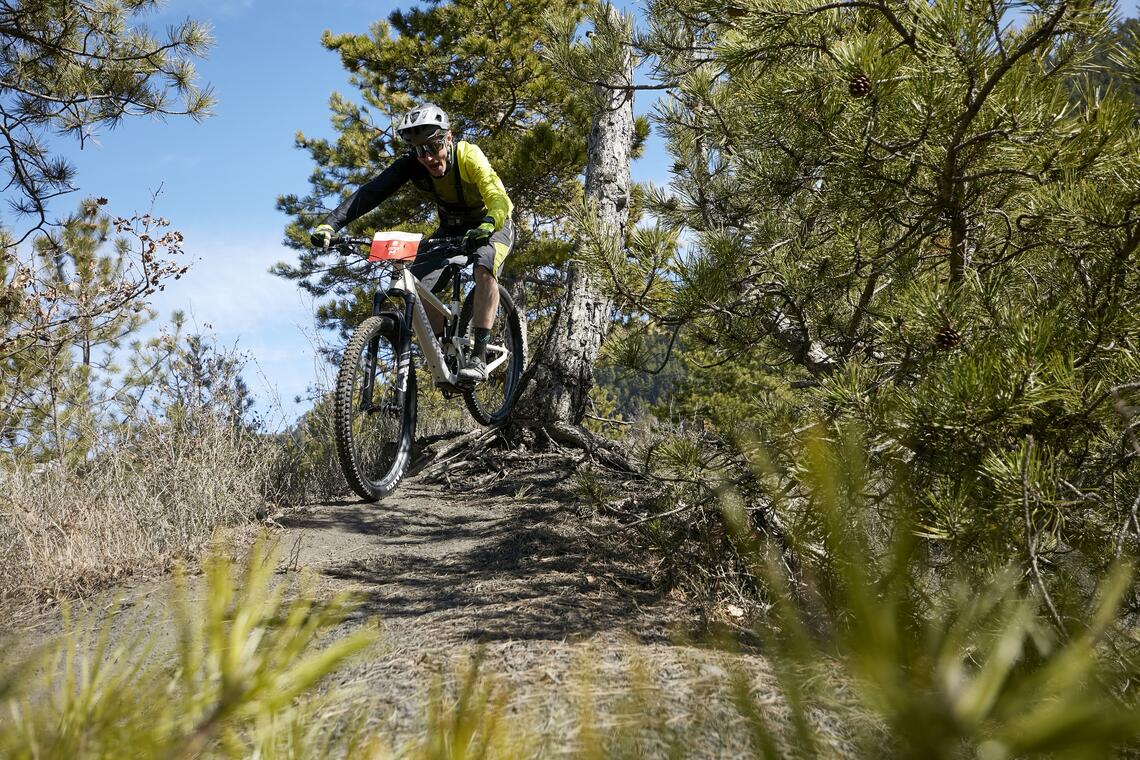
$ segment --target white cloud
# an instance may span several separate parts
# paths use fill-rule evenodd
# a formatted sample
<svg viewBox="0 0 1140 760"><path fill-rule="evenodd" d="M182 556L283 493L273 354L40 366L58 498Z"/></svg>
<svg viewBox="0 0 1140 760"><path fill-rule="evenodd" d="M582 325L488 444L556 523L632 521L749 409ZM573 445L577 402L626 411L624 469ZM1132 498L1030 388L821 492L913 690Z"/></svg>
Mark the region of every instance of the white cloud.
<svg viewBox="0 0 1140 760"><path fill-rule="evenodd" d="M199 325L210 323L214 330L238 337L262 335L269 329L312 324L313 303L293 283L270 274L267 269L278 261L294 257L292 251L267 240L243 240L215 241L188 231L183 247L187 259L192 264L189 273L180 280L169 285L154 305L162 311L181 309L194 316Z"/></svg>

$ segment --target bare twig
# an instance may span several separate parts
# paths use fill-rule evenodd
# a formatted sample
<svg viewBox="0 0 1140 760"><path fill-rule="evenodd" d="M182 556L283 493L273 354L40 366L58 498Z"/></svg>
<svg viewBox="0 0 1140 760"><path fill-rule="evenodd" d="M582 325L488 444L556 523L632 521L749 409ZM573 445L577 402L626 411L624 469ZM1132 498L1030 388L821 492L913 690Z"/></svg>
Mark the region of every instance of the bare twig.
<svg viewBox="0 0 1140 760"><path fill-rule="evenodd" d="M458 460L462 457L469 455L471 448L485 439L489 439L498 433L493 429L489 430L478 428L462 435L437 454L434 461L424 470L425 474L436 474L444 469L444 465Z"/></svg>
<svg viewBox="0 0 1140 760"><path fill-rule="evenodd" d="M1022 497L1024 511L1026 544L1030 562L1031 572L1060 635L1065 636L1066 630L1063 622L1053 602L1045 584L1039 568L1037 547L1038 535L1033 527L1030 504L1030 487L1028 477L1028 467L1034 445L1033 437L1029 436L1021 465Z"/></svg>
<svg viewBox="0 0 1140 760"><path fill-rule="evenodd" d="M691 504L686 504L672 510L647 516L629 523L624 523L614 527L607 531L599 533L593 531L588 528L584 528L589 535L599 538L608 537L645 523L655 520L671 516L706 504L713 497L710 497Z"/></svg>
<svg viewBox="0 0 1140 760"><path fill-rule="evenodd" d="M599 422L610 424L624 425L627 426L636 424L633 422L611 418L606 418L587 413L584 416L589 419Z"/></svg>
<svg viewBox="0 0 1140 760"><path fill-rule="evenodd" d="M1128 532L1128 527L1130 523L1134 526L1138 537L1140 537L1140 516L1138 516L1138 510L1140 510L1140 494L1139 492L1132 504L1130 513L1126 516L1118 536L1115 556L1119 559L1122 553L1124 542Z"/></svg>

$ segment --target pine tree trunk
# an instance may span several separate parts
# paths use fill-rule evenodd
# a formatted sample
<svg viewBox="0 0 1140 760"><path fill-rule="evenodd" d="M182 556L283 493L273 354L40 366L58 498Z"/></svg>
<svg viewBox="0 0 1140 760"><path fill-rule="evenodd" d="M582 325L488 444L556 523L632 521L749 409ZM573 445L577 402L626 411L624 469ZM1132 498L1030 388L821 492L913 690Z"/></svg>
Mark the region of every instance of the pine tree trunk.
<svg viewBox="0 0 1140 760"><path fill-rule="evenodd" d="M533 360L530 380L516 408L517 418L539 424L579 423L586 412L588 396L594 380L594 365L611 323L611 301L579 262L574 261L569 265L566 288L560 300L550 331ZM608 86L599 88L602 106L595 117L589 138L585 190L586 199L596 211L599 227L608 230L619 240L624 240L629 215L630 165L634 129L633 94L628 85L632 80L632 62L627 53L624 71L615 71L607 80Z"/></svg>
<svg viewBox="0 0 1140 760"><path fill-rule="evenodd" d="M950 227L950 255L949 259L950 279L951 284L959 284L964 281L972 253L969 238L969 226L967 214L959 206L951 216Z"/></svg>

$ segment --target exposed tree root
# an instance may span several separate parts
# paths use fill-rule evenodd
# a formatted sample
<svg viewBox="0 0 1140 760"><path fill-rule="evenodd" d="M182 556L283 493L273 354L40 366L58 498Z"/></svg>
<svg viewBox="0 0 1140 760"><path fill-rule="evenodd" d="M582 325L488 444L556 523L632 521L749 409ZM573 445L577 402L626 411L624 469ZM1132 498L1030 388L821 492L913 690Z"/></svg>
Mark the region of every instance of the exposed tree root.
<svg viewBox="0 0 1140 760"><path fill-rule="evenodd" d="M585 451L590 457L614 470L626 473L636 473L637 471L618 445L581 427L559 422L547 425L542 428L551 439L565 445L572 446Z"/></svg>
<svg viewBox="0 0 1140 760"><path fill-rule="evenodd" d="M539 460L548 463L546 470L568 477L590 465L582 484L570 484L585 505L593 502L598 510L587 508L586 512L595 516L605 515L604 523L591 526L592 519L584 518L579 528L594 539L638 542L638 538L621 538L644 530L646 525L660 522L684 544L685 523L694 521L690 514L706 510L717 510L716 503L724 494L711 483L692 482L695 487L704 486L700 497L678 501L662 501L660 488L672 481L646 471L618 445L586 429L566 423L545 423L517 419L499 428L482 428L421 441L421 454L416 464L419 473L455 492L466 494L490 493L522 497L534 484L527 485L525 476ZM745 508L751 527L776 550L776 559L784 564L793 594L802 595L802 571L784 525L769 502ZM750 470L726 485L731 489L748 489L755 476ZM685 577L687 560L674 557L665 561L671 571ZM708 578L689 578L684 585L700 589L710 582ZM590 488L595 475L602 486L595 494ZM735 581L721 579L719 585L730 589Z"/></svg>
<svg viewBox="0 0 1140 760"><path fill-rule="evenodd" d="M508 425L495 428L481 428L429 442L427 456L419 462L416 471L447 483L449 488L470 492L490 489L511 476L514 463L533 463L536 458L562 459L568 475L589 460L613 472L632 475L633 479L653 483L656 479L635 467L620 446L581 427L562 422L546 423L515 419ZM649 522L692 510L704 508L718 496L711 492L707 497L662 513L645 513L637 508L643 499L639 496L627 496L603 507L617 522L599 533L584 527L590 535L601 538L634 529ZM751 518L756 528L774 541L791 575L795 577L798 566L783 526L771 509L750 509ZM749 473L734 483L739 488L754 476Z"/></svg>
<svg viewBox="0 0 1140 760"><path fill-rule="evenodd" d="M415 469L427 477L441 480L454 490L471 491L489 490L502 481L510 478L514 464L532 464L537 459L562 459L568 475L589 460L613 472L634 476L632 481L659 482L656 478L636 468L619 445L581 427L561 422L543 424L528 420L515 420L509 425L496 428L481 428L430 442L425 457ZM645 513L637 508L642 502L642 495L627 496L603 507L617 523L599 533L584 527L590 535L601 538L634 529L649 522L696 509L706 508L718 495L711 492L707 497L662 513ZM772 509L748 509L755 527L774 541L791 575L796 576L798 566L783 526ZM733 484L739 488L754 476L748 473ZM436 444L442 445L437 451L430 448Z"/></svg>
<svg viewBox="0 0 1140 760"><path fill-rule="evenodd" d="M437 438L421 445L421 449L408 474L420 474L430 478L450 475L473 469L488 473L502 471L509 462L553 455L566 458L568 470L587 461L593 461L614 471L629 474L637 474L637 470L618 445L583 428L565 423L536 424L516 421L507 426L492 428L481 428L449 437ZM501 480L505 475L489 478L483 477L479 480ZM586 455L579 458L572 457L575 450Z"/></svg>

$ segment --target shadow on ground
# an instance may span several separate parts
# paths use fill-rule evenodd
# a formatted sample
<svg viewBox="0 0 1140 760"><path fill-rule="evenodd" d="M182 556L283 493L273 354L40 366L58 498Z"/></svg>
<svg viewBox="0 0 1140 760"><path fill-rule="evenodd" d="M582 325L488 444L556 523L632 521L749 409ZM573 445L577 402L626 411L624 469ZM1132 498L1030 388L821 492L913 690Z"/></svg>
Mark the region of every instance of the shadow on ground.
<svg viewBox="0 0 1140 760"><path fill-rule="evenodd" d="M412 480L401 487L394 497L373 505L339 501L287 519L286 525L319 542L322 536L350 534L356 542L350 552L333 553L314 565L335 584L352 587L362 597L357 616L379 618L388 625L429 628L444 641L549 640L577 639L613 630L627 631L644 641L668 641L670 620L674 619L646 568L623 541L598 539L585 531L579 505L569 496L560 475L532 472L483 493L452 491L444 484Z"/></svg>

